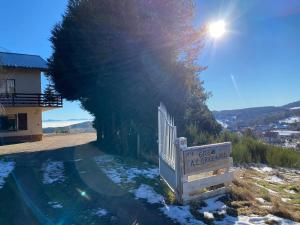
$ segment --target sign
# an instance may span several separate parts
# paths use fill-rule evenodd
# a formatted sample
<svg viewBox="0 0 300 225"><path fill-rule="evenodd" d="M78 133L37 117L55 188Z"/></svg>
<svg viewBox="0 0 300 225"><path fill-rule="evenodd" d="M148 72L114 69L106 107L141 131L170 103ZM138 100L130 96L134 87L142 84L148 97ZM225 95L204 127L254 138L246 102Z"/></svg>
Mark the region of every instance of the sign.
<svg viewBox="0 0 300 225"><path fill-rule="evenodd" d="M183 152L184 170L184 174L188 174L201 171L198 171L204 168L208 168L212 165L214 165L219 162L223 161L228 158L229 159L231 151L231 143L220 143L222 144L217 144L200 146L189 148Z"/></svg>

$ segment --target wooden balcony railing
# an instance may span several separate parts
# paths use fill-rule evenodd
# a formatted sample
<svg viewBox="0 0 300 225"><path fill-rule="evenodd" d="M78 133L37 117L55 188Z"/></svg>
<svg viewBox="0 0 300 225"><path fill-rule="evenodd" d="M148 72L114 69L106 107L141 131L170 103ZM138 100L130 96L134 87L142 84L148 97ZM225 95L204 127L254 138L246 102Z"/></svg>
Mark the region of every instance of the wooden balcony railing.
<svg viewBox="0 0 300 225"><path fill-rule="evenodd" d="M0 105L8 107L62 107L63 105L62 96L57 94L53 94L49 95L37 93L23 93L1 94L0 92Z"/></svg>

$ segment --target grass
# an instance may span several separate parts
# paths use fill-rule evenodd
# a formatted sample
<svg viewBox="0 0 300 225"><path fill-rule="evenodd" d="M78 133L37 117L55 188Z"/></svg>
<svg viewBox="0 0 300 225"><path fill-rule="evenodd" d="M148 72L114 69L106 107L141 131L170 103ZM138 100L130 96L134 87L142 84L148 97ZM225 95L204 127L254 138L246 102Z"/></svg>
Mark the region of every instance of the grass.
<svg viewBox="0 0 300 225"><path fill-rule="evenodd" d="M174 193L162 179L160 179L160 186L159 184L160 190L157 191L157 192L162 194L164 197L166 204L175 204L177 203L175 194Z"/></svg>
<svg viewBox="0 0 300 225"><path fill-rule="evenodd" d="M300 184L298 180L296 184L291 184L290 182L286 182L283 184L273 184L265 180L267 174L260 173L256 171L250 170L244 170L239 172L234 180L230 190L230 201L226 201L228 205L236 210L239 215L249 215L254 214L264 216L270 214L300 222L300 205L296 205L300 203L300 194L299 190ZM263 198L266 202L262 204L256 198ZM280 198L288 198L292 200L285 202ZM286 190L291 190L295 191L295 194L288 193ZM276 194L273 192L267 190L271 190L276 192ZM280 175L284 178L282 174Z"/></svg>
<svg viewBox="0 0 300 225"><path fill-rule="evenodd" d="M268 144L262 142L252 137L248 136L239 137L237 134L228 132L224 132L212 142L223 142L230 141L233 145L232 156L235 163L263 163L271 166L275 166L293 168L300 168L300 153L294 150Z"/></svg>

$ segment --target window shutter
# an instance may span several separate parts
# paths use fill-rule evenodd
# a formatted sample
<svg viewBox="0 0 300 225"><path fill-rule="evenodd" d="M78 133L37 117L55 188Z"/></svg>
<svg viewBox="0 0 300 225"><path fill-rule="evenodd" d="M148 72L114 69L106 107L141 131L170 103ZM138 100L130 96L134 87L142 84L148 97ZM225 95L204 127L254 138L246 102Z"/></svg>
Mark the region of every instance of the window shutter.
<svg viewBox="0 0 300 225"><path fill-rule="evenodd" d="M22 113L18 114L18 130L26 130L28 129L27 124L27 114L25 113Z"/></svg>

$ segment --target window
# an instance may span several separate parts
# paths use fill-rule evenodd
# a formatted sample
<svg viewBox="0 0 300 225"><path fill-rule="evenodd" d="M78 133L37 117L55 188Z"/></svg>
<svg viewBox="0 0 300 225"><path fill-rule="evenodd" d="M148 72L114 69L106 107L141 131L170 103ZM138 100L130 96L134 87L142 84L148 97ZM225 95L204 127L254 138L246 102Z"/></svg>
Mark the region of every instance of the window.
<svg viewBox="0 0 300 225"><path fill-rule="evenodd" d="M16 131L17 129L17 116L15 115L8 115L6 116L0 116L0 131Z"/></svg>
<svg viewBox="0 0 300 225"><path fill-rule="evenodd" d="M8 93L12 94L10 93L15 93L15 80L13 79L4 79L0 80L0 94L4 94Z"/></svg>
<svg viewBox="0 0 300 225"><path fill-rule="evenodd" d="M29 129L26 127L28 126L27 123L27 114L25 113L22 113L18 114L18 130L25 130Z"/></svg>

